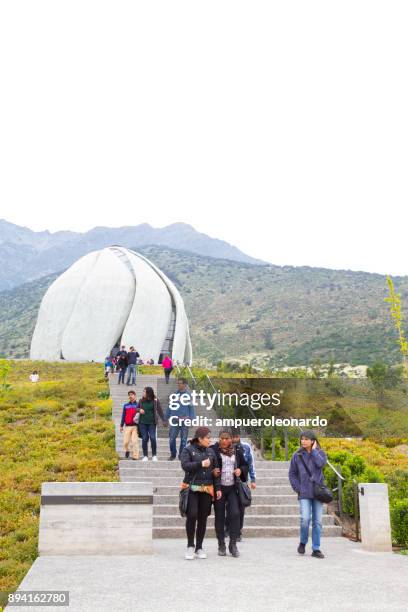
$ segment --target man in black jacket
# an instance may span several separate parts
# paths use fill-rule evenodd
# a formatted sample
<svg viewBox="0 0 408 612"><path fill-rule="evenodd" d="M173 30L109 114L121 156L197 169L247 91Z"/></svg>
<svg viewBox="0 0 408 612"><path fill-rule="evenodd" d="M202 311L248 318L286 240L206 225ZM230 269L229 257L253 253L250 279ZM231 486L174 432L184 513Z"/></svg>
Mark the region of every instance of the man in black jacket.
<svg viewBox="0 0 408 612"><path fill-rule="evenodd" d="M118 383L119 385L122 381L123 385L125 382L125 376L128 364L128 359L127 355L128 355L125 349L125 346L122 346L120 351L118 352L117 357L117 365L119 370Z"/></svg>
<svg viewBox="0 0 408 612"><path fill-rule="evenodd" d="M128 373L127 381L127 385L136 385L136 372L137 360L140 356L133 346L131 346L127 355L127 361L128 365L127 369Z"/></svg>
<svg viewBox="0 0 408 612"><path fill-rule="evenodd" d="M218 554L221 556L226 556L225 536L225 521L227 512L229 517L230 531L229 552L234 557L239 557L239 552L236 543L239 536L240 526L240 504L236 484L236 479L240 478L243 482L247 482L248 466L241 448L235 448L232 443L232 435L228 430L222 430L219 435L219 441L211 447L214 451L217 459L218 467L214 471L214 475L220 478L222 496L214 502L215 513L215 527L218 540Z"/></svg>

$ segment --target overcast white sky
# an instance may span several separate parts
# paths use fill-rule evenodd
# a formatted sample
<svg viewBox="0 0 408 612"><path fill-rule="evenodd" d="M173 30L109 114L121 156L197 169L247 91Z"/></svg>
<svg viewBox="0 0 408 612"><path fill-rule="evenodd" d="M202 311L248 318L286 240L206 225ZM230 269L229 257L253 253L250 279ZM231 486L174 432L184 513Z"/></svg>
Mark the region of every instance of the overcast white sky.
<svg viewBox="0 0 408 612"><path fill-rule="evenodd" d="M181 220L208 234L229 241L251 255L276 263L408 274L407 235L408 171L408 5L407 1L241 1L209 0L79 1L3 0L0 5L0 217L36 229L69 229L85 231L96 225L120 226L148 222L157 227Z"/></svg>

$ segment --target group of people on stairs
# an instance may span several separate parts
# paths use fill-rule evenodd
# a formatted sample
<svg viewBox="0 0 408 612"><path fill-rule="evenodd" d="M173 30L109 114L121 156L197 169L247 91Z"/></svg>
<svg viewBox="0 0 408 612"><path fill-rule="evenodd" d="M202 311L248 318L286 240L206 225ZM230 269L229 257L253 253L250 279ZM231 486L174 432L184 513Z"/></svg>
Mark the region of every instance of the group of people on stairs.
<svg viewBox="0 0 408 612"><path fill-rule="evenodd" d="M180 488L189 488L186 522L187 546L185 558L189 560L206 558L203 545L208 517L214 505L215 529L218 541L218 554L225 557L227 553L225 538L229 536L228 551L232 557L240 557L237 542L241 541L244 522L245 508L240 502L237 486L237 478L246 483L249 475L252 490L256 488L255 464L251 446L241 441L239 430L222 430L216 443L212 443L210 428L198 427L192 439L187 443L189 428L184 421L195 416L188 385L183 377L178 382L178 392L172 396L172 407L163 412L159 401L151 387L145 387L141 399L137 402L135 390L128 391L129 400L123 407L120 429L124 434L125 457L129 459L131 442L134 461L139 458L139 435L142 439L143 461L148 461L148 443L150 439L153 461L158 461L157 452L156 430L159 417L167 428L171 416L169 431L170 462L177 458L177 438L180 437L178 456L184 473L184 478ZM321 448L313 431L304 431L300 437L300 447L290 461L289 480L293 489L298 495L300 514L300 542L296 551L304 556L309 537L309 528L312 521L312 557L325 558L320 549L323 507L322 502L314 498L313 482L324 483L323 468L327 461L326 455ZM185 400L190 396L190 402Z"/></svg>

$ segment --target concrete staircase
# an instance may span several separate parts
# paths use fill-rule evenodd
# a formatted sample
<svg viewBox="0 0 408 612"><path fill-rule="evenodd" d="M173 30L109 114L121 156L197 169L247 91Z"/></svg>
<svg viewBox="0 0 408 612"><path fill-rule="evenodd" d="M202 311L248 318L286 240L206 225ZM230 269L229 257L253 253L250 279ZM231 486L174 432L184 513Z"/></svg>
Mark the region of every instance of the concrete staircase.
<svg viewBox="0 0 408 612"><path fill-rule="evenodd" d="M119 467L121 481L130 482L153 481L154 491L153 520L153 538L185 538L185 520L178 513L178 497L180 484L184 474L177 459L172 462L168 461L169 454L168 433L161 423L158 428L157 455L159 460L152 463L149 444L149 462L124 460L122 436L119 431L120 418L123 404L127 401L127 392L131 388L136 390L138 399L141 395L144 387L151 386L159 398L164 411L168 403L168 395L177 389L176 381L171 379L169 385L165 385L164 379L156 376L138 375L136 386L117 385L117 375L111 375L110 382L111 396L113 400L113 416L116 432L116 449L120 458ZM244 528L244 537L299 537L299 521L297 497L291 488L288 479L289 462L268 461L258 456L256 460L257 488L253 493L253 501L251 507L247 509ZM323 517L324 536L341 536L341 527L335 525L333 517L325 513ZM208 519L207 536L215 536L214 525L214 512ZM215 419L217 415L203 407L196 409L197 414ZM220 428L212 427L212 433L215 439Z"/></svg>

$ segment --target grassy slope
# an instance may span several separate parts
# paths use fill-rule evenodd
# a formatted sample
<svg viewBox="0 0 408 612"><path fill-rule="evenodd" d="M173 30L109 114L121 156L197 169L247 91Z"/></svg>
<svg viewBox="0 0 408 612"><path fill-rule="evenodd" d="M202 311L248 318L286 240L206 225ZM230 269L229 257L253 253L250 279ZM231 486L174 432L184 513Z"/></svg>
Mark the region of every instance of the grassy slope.
<svg viewBox="0 0 408 612"><path fill-rule="evenodd" d="M392 363L400 360L393 327L384 301L386 290L384 275L301 267L258 266L201 256L163 247L144 247L139 250L153 261L175 282L183 297L190 322L195 359L203 359L213 363L226 358L248 359L254 357L272 365L297 365L311 363L316 360L372 364L376 359ZM54 276L0 295L0 352L17 357L27 356L30 338L35 323L36 313L41 298ZM396 285L404 300L408 295L408 277L396 279Z"/></svg>
<svg viewBox="0 0 408 612"><path fill-rule="evenodd" d="M108 481L117 480L117 460L114 448L114 431L111 419L111 401L97 396L107 389L100 366L93 364L48 364L22 361L12 363L12 371L9 380L12 389L0 393L0 591L10 590L16 587L22 579L37 555L37 545L41 482L46 481ZM34 385L28 381L29 374L36 366L40 370L41 382Z"/></svg>
<svg viewBox="0 0 408 612"><path fill-rule="evenodd" d="M389 448L372 440L345 440L324 438L322 441L322 446L326 452L341 451L345 451L362 456L366 460L369 465L378 469L386 476L392 475L397 469L408 471L408 456L400 451L396 448Z"/></svg>

